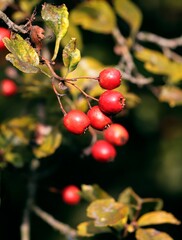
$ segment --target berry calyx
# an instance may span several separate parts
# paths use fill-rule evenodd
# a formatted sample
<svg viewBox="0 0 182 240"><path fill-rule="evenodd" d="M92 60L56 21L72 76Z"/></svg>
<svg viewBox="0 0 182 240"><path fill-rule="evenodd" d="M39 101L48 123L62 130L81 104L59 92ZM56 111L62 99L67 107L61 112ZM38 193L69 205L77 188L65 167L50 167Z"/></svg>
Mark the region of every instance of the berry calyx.
<svg viewBox="0 0 182 240"><path fill-rule="evenodd" d="M96 129L101 131L110 125L112 122L111 118L110 118L103 113L98 106L95 106L93 107L88 111L87 116L89 117L91 126Z"/></svg>
<svg viewBox="0 0 182 240"><path fill-rule="evenodd" d="M100 72L98 82L99 80L99 85L103 88L109 90L111 90L120 86L121 82L121 78L122 78L120 71L114 68L107 68Z"/></svg>
<svg viewBox="0 0 182 240"><path fill-rule="evenodd" d="M123 95L120 92L112 90L108 90L106 91L100 95L99 100L99 108L105 113L109 115L116 114L123 110L123 109L125 105L125 99Z"/></svg>
<svg viewBox="0 0 182 240"><path fill-rule="evenodd" d="M97 141L93 144L93 145L91 149L91 153L93 157L96 161L103 162L108 162L113 161L116 156L116 151L114 147L110 143L105 140L99 140Z"/></svg>
<svg viewBox="0 0 182 240"><path fill-rule="evenodd" d="M69 185L65 187L62 192L62 200L67 204L72 205L76 205L80 202L81 198L79 194L79 190L80 191L78 187L74 185Z"/></svg>
<svg viewBox="0 0 182 240"><path fill-rule="evenodd" d="M12 80L8 79L4 79L4 81L3 79L0 85L0 90L2 95L5 96L12 96L16 94L17 92L17 87L16 83Z"/></svg>
<svg viewBox="0 0 182 240"><path fill-rule="evenodd" d="M75 134L79 135L84 133L89 126L90 125L90 121L87 115L83 112L79 110L72 110L66 114L63 119L63 123L66 129L70 132L74 134Z"/></svg>
<svg viewBox="0 0 182 240"><path fill-rule="evenodd" d="M127 142L129 138L129 134L125 127L119 124L115 123L116 124L112 124L110 127L105 130L104 131L104 138L109 142L114 145L118 146L122 146L123 145L127 143L125 142Z"/></svg>
<svg viewBox="0 0 182 240"><path fill-rule="evenodd" d="M2 40L5 36L6 37L10 38L11 33L10 30L3 27L0 27L0 49L4 49L5 47L5 46Z"/></svg>

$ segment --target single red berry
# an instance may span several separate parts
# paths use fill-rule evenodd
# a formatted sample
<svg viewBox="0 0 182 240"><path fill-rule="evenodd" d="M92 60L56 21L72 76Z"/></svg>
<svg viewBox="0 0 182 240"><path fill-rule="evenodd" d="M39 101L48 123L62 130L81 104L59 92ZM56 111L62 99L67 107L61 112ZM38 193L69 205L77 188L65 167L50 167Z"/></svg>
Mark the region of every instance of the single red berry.
<svg viewBox="0 0 182 240"><path fill-rule="evenodd" d="M11 33L10 30L3 27L0 27L0 49L4 49L5 47L5 46L2 40L5 36L6 37L10 38Z"/></svg>
<svg viewBox="0 0 182 240"><path fill-rule="evenodd" d="M111 118L110 118L103 113L98 106L95 106L93 107L88 111L87 116L89 117L91 126L96 129L98 130L102 130L104 129L112 123L112 122Z"/></svg>
<svg viewBox="0 0 182 240"><path fill-rule="evenodd" d="M79 134L83 134L86 130L90 124L90 121L87 115L83 112L79 110L72 110L66 114L63 119L63 122L66 129L72 133L79 135Z"/></svg>
<svg viewBox="0 0 182 240"><path fill-rule="evenodd" d="M112 90L108 90L106 91L100 95L99 100L99 106L100 110L109 115L116 114L123 110L123 109L125 105L125 99L123 95L120 92Z"/></svg>
<svg viewBox="0 0 182 240"><path fill-rule="evenodd" d="M121 78L122 78L120 71L114 68L107 68L100 72L98 81L99 81L100 86L105 89L110 90L111 90L120 86L121 82Z"/></svg>
<svg viewBox="0 0 182 240"><path fill-rule="evenodd" d="M125 144L127 143L125 142L127 142L129 138L129 134L125 127L119 124L115 123L116 124L113 124L105 130L104 131L104 138L109 142L114 145L121 146Z"/></svg>
<svg viewBox="0 0 182 240"><path fill-rule="evenodd" d="M4 79L4 81L3 79L0 85L2 86L0 86L1 90L1 94L5 96L11 96L16 94L17 92L17 87L16 83L12 80L8 79Z"/></svg>
<svg viewBox="0 0 182 240"><path fill-rule="evenodd" d="M105 140L99 140L97 141L93 144L93 145L91 149L91 153L93 157L96 161L102 162L106 162L113 161L116 156L116 151L114 147L109 142Z"/></svg>
<svg viewBox="0 0 182 240"><path fill-rule="evenodd" d="M79 196L79 191L80 191L78 187L74 185L69 185L65 187L62 192L62 198L65 203L71 205L75 205L79 203L81 199L80 194Z"/></svg>

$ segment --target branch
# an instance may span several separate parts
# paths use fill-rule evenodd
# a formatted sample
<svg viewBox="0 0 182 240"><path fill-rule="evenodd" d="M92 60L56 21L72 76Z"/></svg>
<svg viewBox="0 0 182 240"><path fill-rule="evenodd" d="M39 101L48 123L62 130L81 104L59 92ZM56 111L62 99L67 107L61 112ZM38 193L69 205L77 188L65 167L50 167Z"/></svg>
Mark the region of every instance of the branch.
<svg viewBox="0 0 182 240"><path fill-rule="evenodd" d="M24 34L27 33L28 30L26 29L26 25L18 25L11 21L7 16L7 15L0 10L0 19L1 19L6 23L9 28L10 29L11 29L16 32L20 32Z"/></svg>
<svg viewBox="0 0 182 240"><path fill-rule="evenodd" d="M182 46L182 36L177 38L171 39L167 39L151 33L143 32L139 32L136 37L138 40L142 41L146 41L154 43L162 47L173 48L171 49L178 47L178 46Z"/></svg>
<svg viewBox="0 0 182 240"><path fill-rule="evenodd" d="M71 239L75 239L77 235L77 234L76 230L65 224L57 220L52 216L38 207L37 206L33 206L32 209L37 216L38 216L47 223L51 226L56 230L57 230L62 234L71 238Z"/></svg>

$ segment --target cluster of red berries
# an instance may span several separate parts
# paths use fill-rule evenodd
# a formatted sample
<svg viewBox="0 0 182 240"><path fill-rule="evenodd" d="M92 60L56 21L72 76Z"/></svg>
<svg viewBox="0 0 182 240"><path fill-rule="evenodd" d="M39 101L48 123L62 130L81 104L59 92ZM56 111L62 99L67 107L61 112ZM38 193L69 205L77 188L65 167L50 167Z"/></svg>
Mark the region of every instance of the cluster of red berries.
<svg viewBox="0 0 182 240"><path fill-rule="evenodd" d="M94 143L92 147L91 153L94 159L98 161L105 162L110 161L114 159L116 155L116 151L113 145L119 146L124 145L128 141L129 135L127 131L124 127L119 124L112 123L112 116L122 111L125 105L125 99L123 95L119 92L114 89L120 86L122 77L120 71L114 68L107 68L100 72L98 79L99 84L103 89L107 90L101 94L98 100L98 105L91 107L87 113L87 114L79 110L71 110L64 116L63 121L65 128L72 133L77 134L82 134L86 131L89 126L97 130L103 131L104 140L99 140Z"/></svg>

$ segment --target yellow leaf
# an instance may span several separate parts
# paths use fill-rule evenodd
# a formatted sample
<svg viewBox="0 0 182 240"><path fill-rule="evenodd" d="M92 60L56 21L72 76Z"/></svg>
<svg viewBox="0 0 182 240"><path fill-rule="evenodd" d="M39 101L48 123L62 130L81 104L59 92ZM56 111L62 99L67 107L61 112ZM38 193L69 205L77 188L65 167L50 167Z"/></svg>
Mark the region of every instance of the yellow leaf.
<svg viewBox="0 0 182 240"><path fill-rule="evenodd" d="M180 224L180 221L173 216L173 214L163 211L154 211L145 214L140 217L137 222L139 226L155 225L162 224Z"/></svg>
<svg viewBox="0 0 182 240"><path fill-rule="evenodd" d="M116 11L119 16L121 17L130 25L131 29L131 34L134 35L137 33L141 25L142 19L142 14L140 10L136 5L136 4L129 0L113 0L113 3Z"/></svg>
<svg viewBox="0 0 182 240"><path fill-rule="evenodd" d="M76 25L81 25L84 29L100 33L107 34L111 33L116 24L116 18L113 10L109 4L105 1L101 0L94 0L90 1L86 1L80 4L70 12L70 21L71 21Z"/></svg>
<svg viewBox="0 0 182 240"><path fill-rule="evenodd" d="M159 231L155 229L150 228L146 229L143 229L139 228L136 232L136 239L139 240L172 240L174 239L170 237L167 233Z"/></svg>
<svg viewBox="0 0 182 240"><path fill-rule="evenodd" d="M160 87L160 88L158 96L159 100L163 102L167 102L171 107L174 107L178 105L182 105L182 90L180 88L173 86L168 86L167 85Z"/></svg>

